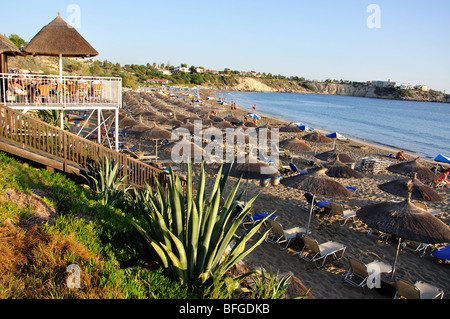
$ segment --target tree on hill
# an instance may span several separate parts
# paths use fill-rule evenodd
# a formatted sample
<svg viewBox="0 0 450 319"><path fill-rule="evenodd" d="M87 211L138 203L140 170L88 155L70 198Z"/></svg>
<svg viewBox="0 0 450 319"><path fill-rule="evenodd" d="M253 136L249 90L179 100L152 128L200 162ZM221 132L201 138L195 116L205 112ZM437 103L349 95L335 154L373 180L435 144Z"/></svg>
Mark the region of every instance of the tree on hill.
<svg viewBox="0 0 450 319"><path fill-rule="evenodd" d="M12 34L9 36L9 40L12 42L20 49L23 47L21 46L25 47L28 43L18 35L16 34Z"/></svg>

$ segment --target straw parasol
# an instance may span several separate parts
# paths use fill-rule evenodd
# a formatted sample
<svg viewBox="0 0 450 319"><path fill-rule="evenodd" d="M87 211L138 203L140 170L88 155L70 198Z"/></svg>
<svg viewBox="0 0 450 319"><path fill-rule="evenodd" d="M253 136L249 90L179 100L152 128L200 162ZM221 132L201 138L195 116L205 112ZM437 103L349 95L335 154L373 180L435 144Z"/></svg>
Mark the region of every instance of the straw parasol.
<svg viewBox="0 0 450 319"><path fill-rule="evenodd" d="M360 179L365 177L363 174L353 169L349 166L345 164L338 160L337 160L327 165L327 168L326 175L330 177L341 178L355 178Z"/></svg>
<svg viewBox="0 0 450 319"><path fill-rule="evenodd" d="M181 161L187 160L187 158L193 158L197 156L203 156L203 149L199 146L183 137L180 141L174 141L168 144L161 147L164 151L169 152L173 155L181 157Z"/></svg>
<svg viewBox="0 0 450 319"><path fill-rule="evenodd" d="M230 165L232 165L229 175L234 177L246 179L246 196L245 200L247 203L247 197L248 179L262 179L275 178L281 175L279 171L275 167L256 159L255 157L250 154L248 154L243 162L233 163L224 163L224 171L227 171Z"/></svg>
<svg viewBox="0 0 450 319"><path fill-rule="evenodd" d="M325 152L315 155L315 158L317 158L323 161L334 161L339 160L341 163L346 164L351 164L356 162L356 160L349 155L347 154L338 152L335 148L333 150Z"/></svg>
<svg viewBox="0 0 450 319"><path fill-rule="evenodd" d="M140 123L138 124L133 126L127 129L126 131L128 134L139 135L146 131L150 129L150 127L146 125Z"/></svg>
<svg viewBox="0 0 450 319"><path fill-rule="evenodd" d="M7 73L7 56L12 56L23 55L23 53L19 50L15 44L2 34L0 32L0 73Z"/></svg>
<svg viewBox="0 0 450 319"><path fill-rule="evenodd" d="M393 280L401 242L402 238L403 239L429 244L444 243L450 242L450 228L440 220L425 210L418 207L412 204L409 196L405 201L399 202L386 202L364 206L356 212L358 219L365 223L367 226L392 235L398 237L398 244L394 264L392 270L392 278Z"/></svg>
<svg viewBox="0 0 450 319"><path fill-rule="evenodd" d="M296 137L295 138L287 139L283 141L279 144L281 148L287 149L294 152L309 152L312 150L311 147Z"/></svg>
<svg viewBox="0 0 450 319"><path fill-rule="evenodd" d="M382 190L391 194L403 197L408 197L411 191L411 199L423 201L443 201L443 199L435 190L419 181L416 176L418 174L414 174L413 178L400 179L381 184L377 187Z"/></svg>
<svg viewBox="0 0 450 319"><path fill-rule="evenodd" d="M333 141L332 139L327 137L321 133L317 132L313 132L301 137L306 141L323 144L330 143L334 142Z"/></svg>
<svg viewBox="0 0 450 319"><path fill-rule="evenodd" d="M141 138L146 139L150 139L155 140L155 158L157 161L157 157L158 153L157 154L158 149L157 145L157 141L163 139L171 139L172 135L173 134L169 131L159 127L155 124L154 125L154 126L148 130L144 131L141 135Z"/></svg>
<svg viewBox="0 0 450 319"><path fill-rule="evenodd" d="M429 169L420 163L418 161L419 157L414 159L414 160L397 164L392 165L386 168L388 171L396 173L403 175L410 176L414 173L417 173L417 178L429 181L438 180L440 178Z"/></svg>
<svg viewBox="0 0 450 319"><path fill-rule="evenodd" d="M63 20L58 11L58 16L51 22L42 28L28 44L23 51L28 54L50 56L59 56L60 62L59 69L61 77L62 75L62 57L93 57L99 54L77 31L76 29L68 24Z"/></svg>
<svg viewBox="0 0 450 319"><path fill-rule="evenodd" d="M290 124L280 128L279 131L282 132L299 133L300 133L303 131L300 129L295 125Z"/></svg>
<svg viewBox="0 0 450 319"><path fill-rule="evenodd" d="M128 127L138 125L139 123L139 122L131 118L127 117L122 120L120 120L120 125L124 127Z"/></svg>
<svg viewBox="0 0 450 319"><path fill-rule="evenodd" d="M218 122L213 125L217 128L223 129L230 128L234 128L234 127L230 122L224 121L222 122Z"/></svg>
<svg viewBox="0 0 450 319"><path fill-rule="evenodd" d="M313 197L311 202L306 234L309 233L310 224L313 208L316 193L317 194L326 195L336 197L343 197L347 198L353 195L351 192L338 182L329 177L325 173L327 168L321 167L312 170L308 170L307 174L296 175L282 179L280 183L286 186L312 193Z"/></svg>
<svg viewBox="0 0 450 319"><path fill-rule="evenodd" d="M242 124L242 121L238 118L234 116L228 116L230 117L225 117L225 120L233 124Z"/></svg>

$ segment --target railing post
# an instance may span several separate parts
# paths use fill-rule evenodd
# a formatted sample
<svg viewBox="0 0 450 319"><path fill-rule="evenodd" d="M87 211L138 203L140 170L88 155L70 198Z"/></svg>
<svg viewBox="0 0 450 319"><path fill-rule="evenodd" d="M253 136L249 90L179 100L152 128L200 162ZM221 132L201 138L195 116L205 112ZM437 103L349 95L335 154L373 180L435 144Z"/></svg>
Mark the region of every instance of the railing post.
<svg viewBox="0 0 450 319"><path fill-rule="evenodd" d="M63 130L59 133L61 133L63 141L63 160L63 171L66 172L67 162L67 144L66 135L64 130Z"/></svg>

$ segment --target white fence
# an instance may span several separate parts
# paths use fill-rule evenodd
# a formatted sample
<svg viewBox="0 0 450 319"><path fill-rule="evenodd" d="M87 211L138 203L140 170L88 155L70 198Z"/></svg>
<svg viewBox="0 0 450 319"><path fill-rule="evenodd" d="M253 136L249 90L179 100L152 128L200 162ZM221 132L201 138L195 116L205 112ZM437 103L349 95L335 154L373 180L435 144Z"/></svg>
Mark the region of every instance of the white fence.
<svg viewBox="0 0 450 319"><path fill-rule="evenodd" d="M64 76L46 75L24 74L10 74L0 73L0 104L7 106L58 106L69 107L75 105L106 106L121 107L122 103L122 78L102 77Z"/></svg>

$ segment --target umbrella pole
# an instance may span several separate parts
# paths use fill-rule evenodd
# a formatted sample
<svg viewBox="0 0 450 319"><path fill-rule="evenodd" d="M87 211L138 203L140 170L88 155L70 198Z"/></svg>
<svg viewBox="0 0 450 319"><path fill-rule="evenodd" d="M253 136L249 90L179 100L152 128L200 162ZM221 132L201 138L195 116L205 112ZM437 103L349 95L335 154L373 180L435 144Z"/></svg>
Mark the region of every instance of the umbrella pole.
<svg viewBox="0 0 450 319"><path fill-rule="evenodd" d="M396 264L397 264L398 256L400 248L401 241L401 237L398 238L398 243L395 257L394 264L392 268L392 272L391 279L394 279Z"/></svg>
<svg viewBox="0 0 450 319"><path fill-rule="evenodd" d="M313 209L315 197L315 194L313 194L312 200L310 205L310 209L308 221L307 225L306 234L307 236L309 233L310 224L313 210Z"/></svg>

